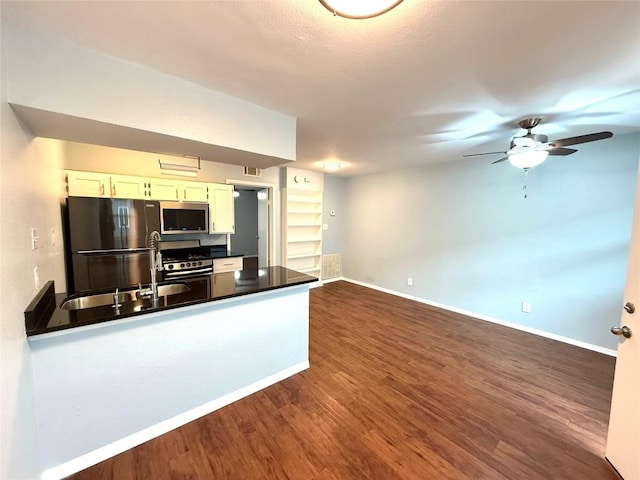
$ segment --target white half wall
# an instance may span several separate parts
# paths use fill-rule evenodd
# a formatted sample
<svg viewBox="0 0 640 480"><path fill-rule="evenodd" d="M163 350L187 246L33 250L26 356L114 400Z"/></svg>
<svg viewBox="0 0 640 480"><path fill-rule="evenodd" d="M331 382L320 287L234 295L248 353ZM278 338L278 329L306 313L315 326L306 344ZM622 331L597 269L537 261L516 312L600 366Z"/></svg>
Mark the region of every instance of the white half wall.
<svg viewBox="0 0 640 480"><path fill-rule="evenodd" d="M92 452L109 450L109 446L178 416L198 409L219 399L300 365L308 365L309 285L301 285L263 293L199 305L37 337L30 338L39 423L41 460L44 471L55 470L80 458L88 458Z"/></svg>

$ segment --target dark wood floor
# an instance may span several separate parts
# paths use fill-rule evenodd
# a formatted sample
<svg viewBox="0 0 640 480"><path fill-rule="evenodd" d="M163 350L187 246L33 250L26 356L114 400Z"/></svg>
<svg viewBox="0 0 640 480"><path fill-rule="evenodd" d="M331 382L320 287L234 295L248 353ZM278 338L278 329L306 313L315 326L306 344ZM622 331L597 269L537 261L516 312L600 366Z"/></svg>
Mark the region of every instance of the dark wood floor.
<svg viewBox="0 0 640 480"><path fill-rule="evenodd" d="M310 313L310 369L143 445L70 477L75 480L280 479L302 480L357 479L405 480L446 479L617 479L603 457L614 364L613 358L456 314L344 282L336 282L312 290Z"/></svg>

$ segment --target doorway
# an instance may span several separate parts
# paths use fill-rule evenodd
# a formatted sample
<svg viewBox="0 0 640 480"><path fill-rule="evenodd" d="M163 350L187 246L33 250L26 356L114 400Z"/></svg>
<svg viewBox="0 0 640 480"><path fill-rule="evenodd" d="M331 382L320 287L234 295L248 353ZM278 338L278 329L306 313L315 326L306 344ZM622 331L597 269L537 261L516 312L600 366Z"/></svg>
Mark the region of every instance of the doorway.
<svg viewBox="0 0 640 480"><path fill-rule="evenodd" d="M273 237L275 230L273 226L274 217L272 210L274 185L231 180L227 182L234 185L235 234L231 236L231 250L244 255L244 268L262 268L274 265L275 257L273 249L275 245Z"/></svg>

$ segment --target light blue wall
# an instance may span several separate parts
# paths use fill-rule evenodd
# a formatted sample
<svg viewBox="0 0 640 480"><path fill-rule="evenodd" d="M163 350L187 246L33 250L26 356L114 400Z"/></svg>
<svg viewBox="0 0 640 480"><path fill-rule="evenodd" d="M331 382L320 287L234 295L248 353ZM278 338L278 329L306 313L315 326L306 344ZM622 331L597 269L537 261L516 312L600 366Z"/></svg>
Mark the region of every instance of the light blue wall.
<svg viewBox="0 0 640 480"><path fill-rule="evenodd" d="M328 254L341 253L343 246L343 238L345 231L346 205L346 178L333 176L329 174L325 174L324 178L323 199L323 224L328 225L328 230L323 230L323 254ZM331 216L332 210L336 215Z"/></svg>
<svg viewBox="0 0 640 480"><path fill-rule="evenodd" d="M610 326L619 322L624 284L640 145L640 135L623 135L601 142L579 145L579 152L569 157L551 157L542 165L529 172L529 199L523 199L523 172L506 163L490 166L491 156L352 178L347 181L345 235L343 246L343 276L504 321L511 322L607 348L616 348L616 340L609 332ZM521 301L531 302L531 314L521 313ZM413 287L407 285L407 277L413 277Z"/></svg>

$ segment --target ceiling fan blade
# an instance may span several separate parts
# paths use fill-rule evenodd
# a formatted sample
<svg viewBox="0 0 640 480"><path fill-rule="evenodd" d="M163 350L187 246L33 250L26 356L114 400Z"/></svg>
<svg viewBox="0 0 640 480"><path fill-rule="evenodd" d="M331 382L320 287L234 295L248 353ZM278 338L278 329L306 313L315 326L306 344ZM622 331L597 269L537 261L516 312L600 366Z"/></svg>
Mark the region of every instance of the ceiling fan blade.
<svg viewBox="0 0 640 480"><path fill-rule="evenodd" d="M559 148L552 148L548 150L548 154L550 155L561 156L566 156L574 153L579 151L575 149L558 147Z"/></svg>
<svg viewBox="0 0 640 480"><path fill-rule="evenodd" d="M504 151L501 151L497 152L488 152L484 153L468 154L462 156L464 157L468 157L485 155L496 154L505 154L508 152Z"/></svg>
<svg viewBox="0 0 640 480"><path fill-rule="evenodd" d="M573 145L595 141L613 137L613 132L604 131L590 134L572 137L556 140L548 142L555 147L562 147L566 146Z"/></svg>
<svg viewBox="0 0 640 480"><path fill-rule="evenodd" d="M508 156L504 157L500 159L493 162L491 163L494 164L498 163L508 160Z"/></svg>

